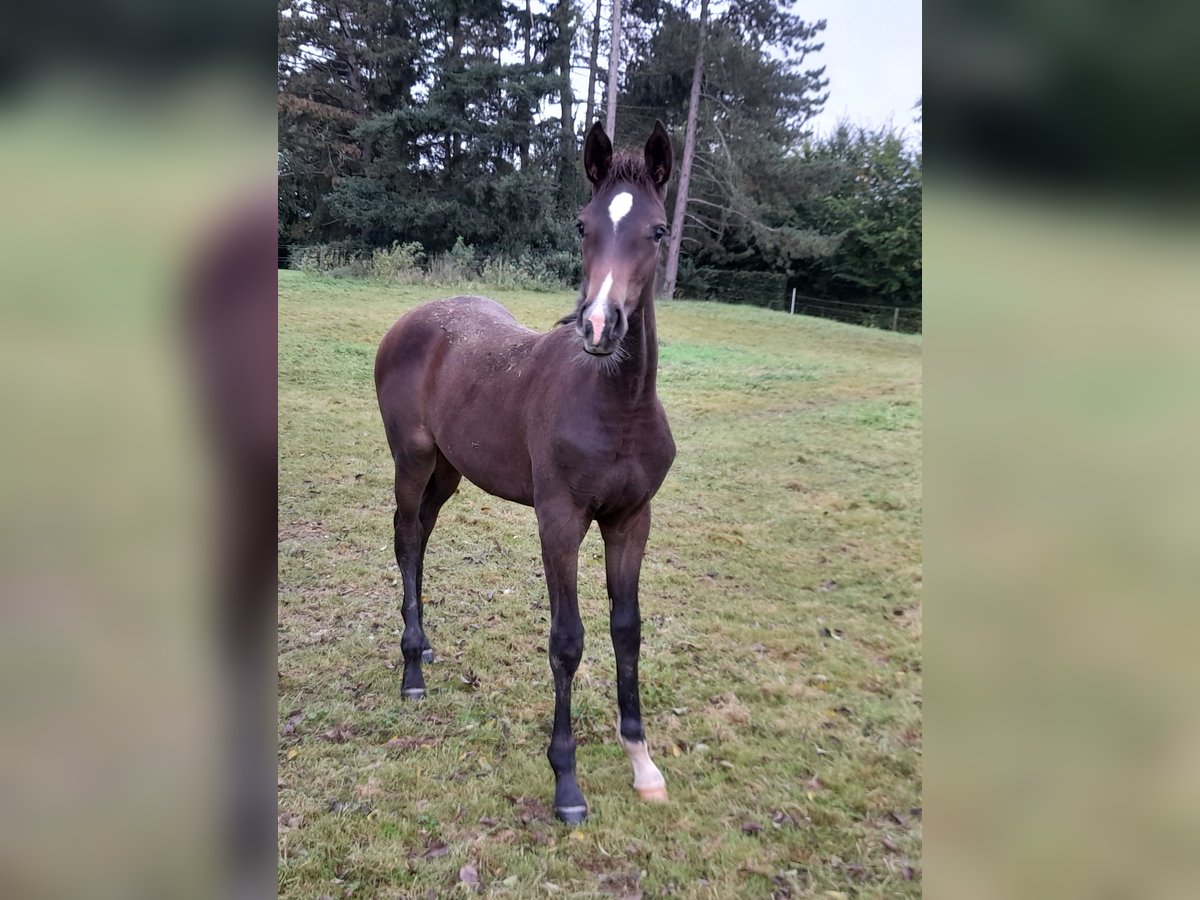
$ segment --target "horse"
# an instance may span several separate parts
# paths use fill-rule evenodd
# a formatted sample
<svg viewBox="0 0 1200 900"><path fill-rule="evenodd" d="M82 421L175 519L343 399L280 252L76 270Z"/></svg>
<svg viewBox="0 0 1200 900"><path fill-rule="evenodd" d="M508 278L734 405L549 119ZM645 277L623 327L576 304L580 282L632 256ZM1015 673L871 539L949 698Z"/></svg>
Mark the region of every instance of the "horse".
<svg viewBox="0 0 1200 900"><path fill-rule="evenodd" d="M423 627L423 557L440 510L464 477L489 494L535 508L551 614L548 651L555 692L553 729L547 756L555 778L554 812L570 826L586 820L589 808L575 778L576 747L571 722L571 686L583 652L584 632L577 599L578 554L585 533L596 521L604 541L606 582L617 674L617 739L632 763L635 791L647 802L667 800L666 780L650 757L640 709L638 674L641 633L638 590L640 569L651 524L651 502L674 461L675 445L656 387L658 348L653 286L661 244L668 231L664 202L674 151L663 124L657 121L641 155L617 153L598 121L586 137L582 164L592 192L576 223L582 245L583 279L575 309L544 334L522 326L502 305L481 296L459 296L422 305L400 318L381 341L375 364L376 391L395 470L394 546L403 588L402 698L419 699L427 693L421 665L434 657Z"/></svg>

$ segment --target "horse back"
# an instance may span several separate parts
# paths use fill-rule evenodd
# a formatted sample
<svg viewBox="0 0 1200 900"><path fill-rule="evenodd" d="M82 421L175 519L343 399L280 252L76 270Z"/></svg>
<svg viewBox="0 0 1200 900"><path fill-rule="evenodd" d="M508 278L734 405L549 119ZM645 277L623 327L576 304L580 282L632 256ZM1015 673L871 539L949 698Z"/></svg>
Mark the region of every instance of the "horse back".
<svg viewBox="0 0 1200 900"><path fill-rule="evenodd" d="M521 326L503 306L485 297L461 296L425 304L402 317L383 339L376 359L375 376L379 402L393 455L412 451L423 452L437 448L457 470L486 491L520 502L531 503L531 464L524 434L524 420L535 375L530 364L540 334Z"/></svg>

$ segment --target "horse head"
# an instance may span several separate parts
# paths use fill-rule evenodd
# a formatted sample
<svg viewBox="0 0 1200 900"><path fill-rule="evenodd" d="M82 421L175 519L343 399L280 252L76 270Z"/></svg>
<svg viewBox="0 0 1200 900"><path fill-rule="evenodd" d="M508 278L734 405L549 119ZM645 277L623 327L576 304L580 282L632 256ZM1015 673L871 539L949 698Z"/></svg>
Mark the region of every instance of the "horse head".
<svg viewBox="0 0 1200 900"><path fill-rule="evenodd" d="M628 329L629 319L652 296L659 249L669 231L664 204L667 183L672 170L672 145L662 122L657 120L641 157L627 153L614 154L612 144L599 121L591 128L584 146L584 170L592 186L592 198L579 214L577 228L582 239L583 277L579 303L572 319L588 353L602 357L614 353Z"/></svg>

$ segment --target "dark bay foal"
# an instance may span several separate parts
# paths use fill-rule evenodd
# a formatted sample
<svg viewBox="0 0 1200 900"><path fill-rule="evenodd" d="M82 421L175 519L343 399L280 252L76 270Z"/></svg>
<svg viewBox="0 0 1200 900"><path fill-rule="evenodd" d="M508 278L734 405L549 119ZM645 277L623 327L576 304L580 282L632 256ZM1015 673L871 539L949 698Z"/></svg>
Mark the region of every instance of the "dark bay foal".
<svg viewBox="0 0 1200 900"><path fill-rule="evenodd" d="M555 688L555 711L548 757L556 778L554 811L565 823L583 822L589 809L575 779L575 745L570 714L572 682L582 655L584 634L577 599L578 550L591 522L597 522L604 540L611 634L617 663L618 737L633 765L635 790L646 800L666 800L666 783L648 753L639 704L638 661L640 648L639 573L651 520L651 501L673 462L675 447L656 389L658 350L653 294L657 255L667 228L663 201L672 166L672 144L658 122L641 155L615 154L599 122L586 137L583 162L593 195L579 216L584 275L578 307L551 332L540 334L521 326L501 305L482 297L457 297L424 305L401 318L384 337L375 362L376 389L395 468L395 551L403 582L403 697L416 699L426 694L421 662L433 658L422 624L422 560L439 511L464 476L490 494L535 507L551 611L549 655Z"/></svg>

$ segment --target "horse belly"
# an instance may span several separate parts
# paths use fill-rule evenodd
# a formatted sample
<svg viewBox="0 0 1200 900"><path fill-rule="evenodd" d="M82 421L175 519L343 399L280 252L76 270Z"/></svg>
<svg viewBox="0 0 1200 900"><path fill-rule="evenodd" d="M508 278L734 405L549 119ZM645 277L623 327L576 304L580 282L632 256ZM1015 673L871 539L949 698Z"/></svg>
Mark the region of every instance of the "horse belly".
<svg viewBox="0 0 1200 900"><path fill-rule="evenodd" d="M444 411L434 429L434 439L438 448L454 468L472 483L489 494L526 505L533 505L532 469L527 448L514 411L507 409L508 404L493 402L476 402L458 407L452 412Z"/></svg>

